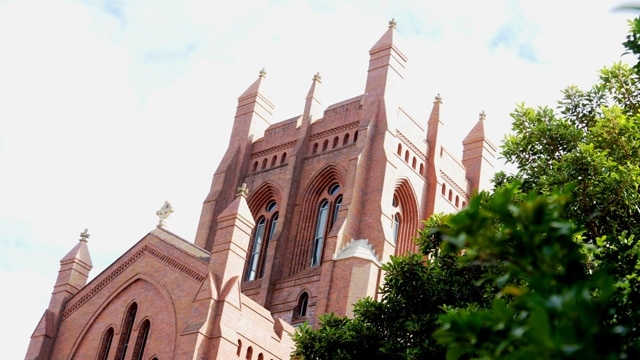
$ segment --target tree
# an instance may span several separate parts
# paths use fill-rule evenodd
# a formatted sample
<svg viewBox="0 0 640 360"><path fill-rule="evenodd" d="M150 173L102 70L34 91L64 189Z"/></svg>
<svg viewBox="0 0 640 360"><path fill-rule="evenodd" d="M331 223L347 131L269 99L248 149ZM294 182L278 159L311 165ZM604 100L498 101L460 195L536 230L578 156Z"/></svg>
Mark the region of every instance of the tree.
<svg viewBox="0 0 640 360"><path fill-rule="evenodd" d="M640 250L640 110L640 70L619 62L601 69L599 82L586 92L572 85L565 89L556 112L548 107L531 108L520 104L512 114L512 133L506 137L502 147L502 153L506 160L518 167L515 174L500 174L495 178L497 187L519 182L521 195L533 190L539 194L549 194L572 183L571 199L567 204L567 216L584 228L583 241L596 247L589 261L591 268L605 268L616 281L616 293L614 297L619 303L616 315L610 320L628 329L628 341L640 339L640 283L636 273L639 268ZM630 21L630 33L624 45L638 56L640 20Z"/></svg>
<svg viewBox="0 0 640 360"><path fill-rule="evenodd" d="M498 289L492 282L481 282L488 274L498 272L496 267L470 263L461 267L457 265L456 254L439 252L441 234L429 231L437 224L445 225L449 217L435 216L419 237L423 254L410 254L400 257L392 257L390 262L382 266L386 274L384 285L380 288L381 300L376 301L368 297L354 304L354 318L346 318L328 314L321 316L318 330L305 324L298 328L294 336L296 347L293 358L304 359L409 359L444 358L446 348L436 343L431 334L440 326L438 316L444 313L444 305L459 307L473 304L481 309L489 305ZM432 259L427 260L427 253Z"/></svg>
<svg viewBox="0 0 640 360"><path fill-rule="evenodd" d="M513 113L512 133L505 138L501 151L506 160L518 168L514 174L499 173L494 179L496 187L492 200L482 206L472 202L469 208L452 219L445 242L468 250L462 261L501 261L507 272L502 276L517 279L520 285L506 284L489 310L472 307L451 308L440 319L443 325L435 334L440 343L448 346L448 358L578 358L595 359L640 358L640 283L637 278L640 267L640 91L639 67L616 63L601 70L599 82L586 92L574 86L566 88L556 110L546 107L532 108L519 104ZM640 19L630 21L630 34L624 44L629 51L639 57ZM489 222L498 224L496 233L477 226Z"/></svg>
<svg viewBox="0 0 640 360"><path fill-rule="evenodd" d="M597 359L640 358L640 132L640 67L617 63L601 70L599 82L586 91L573 86L564 89L557 108L517 106L512 115L512 132L503 142L501 155L518 169L514 174L498 173L494 178L494 192L475 195L467 208L455 215L433 218L418 238L422 254L394 258L383 267L387 273L380 300L364 299L355 305L353 318L341 318L331 315L323 316L318 330L303 325L295 334L296 354L300 359L410 359L414 358L547 359ZM640 59L640 18L632 21L625 47Z"/></svg>
<svg viewBox="0 0 640 360"><path fill-rule="evenodd" d="M442 229L444 241L457 248L466 248L466 255L459 258L462 263L477 262L500 262L504 272L498 279L503 286L489 308L480 309L475 306L447 309L447 314L440 317L442 327L433 334L440 344L447 346L447 359L469 358L480 359L609 359L638 358L640 354L637 341L629 341L627 335L631 329L613 321L619 305L615 300L615 280L604 267L590 272L586 265L591 247L583 241L585 230L566 217L567 205L571 203L570 187L562 193L547 196L530 193L523 199L514 199L516 192L513 186L497 190L489 202L471 201L469 207L452 218L449 227ZM485 224L500 224L488 228Z"/></svg>

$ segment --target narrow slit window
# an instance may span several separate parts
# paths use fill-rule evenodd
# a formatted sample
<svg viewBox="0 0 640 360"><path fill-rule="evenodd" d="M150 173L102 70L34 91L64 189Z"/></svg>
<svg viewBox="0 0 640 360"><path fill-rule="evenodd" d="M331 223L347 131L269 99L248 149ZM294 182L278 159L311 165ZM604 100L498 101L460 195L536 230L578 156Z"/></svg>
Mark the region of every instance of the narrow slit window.
<svg viewBox="0 0 640 360"><path fill-rule="evenodd" d="M250 256L249 262L249 266L247 270L246 279L248 281L255 280L257 275L258 270L258 266L266 224L266 219L262 216L257 223L255 233L253 240L252 249Z"/></svg>
<svg viewBox="0 0 640 360"><path fill-rule="evenodd" d="M138 331L138 335L134 349L134 352L132 358L134 360L143 360L144 352L148 340L150 329L150 322L147 318L141 325Z"/></svg>
<svg viewBox="0 0 640 360"><path fill-rule="evenodd" d="M137 311L137 305L134 301L129 307L126 313L123 323L122 329L118 346L115 358L117 360L124 360L129 346L130 338L133 328L135 318Z"/></svg>
<svg viewBox="0 0 640 360"><path fill-rule="evenodd" d="M114 335L114 331L113 327L110 327L104 334L102 338L101 345L99 350L97 359L100 360L106 360L108 357L109 353L112 343Z"/></svg>
<svg viewBox="0 0 640 360"><path fill-rule="evenodd" d="M342 201L343 197L340 195L341 196L337 197L334 205L334 209L331 224L331 228L335 223L337 219L338 215L338 214L342 205Z"/></svg>
<svg viewBox="0 0 640 360"><path fill-rule="evenodd" d="M320 205L316 223L316 228L314 240L313 245L313 249L311 261L311 266L315 266L319 265L321 259L323 243L325 238L327 221L329 209L329 204L327 200L323 200Z"/></svg>
<svg viewBox="0 0 640 360"><path fill-rule="evenodd" d="M299 317L303 317L307 316L307 312L308 302L309 296L307 292L303 292L299 298L298 307Z"/></svg>
<svg viewBox="0 0 640 360"><path fill-rule="evenodd" d="M401 221L399 213L395 213L393 217L392 228L393 244L397 244L399 236L400 226Z"/></svg>

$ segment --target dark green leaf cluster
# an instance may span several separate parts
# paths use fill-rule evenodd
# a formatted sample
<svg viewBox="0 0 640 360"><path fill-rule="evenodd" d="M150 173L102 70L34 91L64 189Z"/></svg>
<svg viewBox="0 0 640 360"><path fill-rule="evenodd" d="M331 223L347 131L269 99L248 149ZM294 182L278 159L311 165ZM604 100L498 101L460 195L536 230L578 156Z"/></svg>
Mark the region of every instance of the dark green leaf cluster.
<svg viewBox="0 0 640 360"><path fill-rule="evenodd" d="M448 347L447 358L508 359L604 359L635 358L640 355L637 341L629 341L627 334L631 328L616 322L615 279L601 268L591 273L587 266L587 256L581 236L583 231L566 217L566 207L571 198L567 193L542 196L532 193L517 205L513 188L508 187L497 191L489 202L472 201L469 207L452 218L449 227L443 229L443 240L466 250L466 256L460 258L462 262L486 261L500 261L504 274L497 280L505 284L489 309L480 309L475 306L448 308L448 312L440 318L443 326L434 334L439 342ZM487 224L500 224L488 231Z"/></svg>
<svg viewBox="0 0 640 360"><path fill-rule="evenodd" d="M446 349L434 341L432 334L440 325L437 317L443 313L446 306L465 306L472 303L479 307L488 306L497 292L496 286L490 281L482 281L489 272L496 272L495 266L477 264L457 265L455 254L440 254L429 260L422 254L411 254L401 257L392 257L390 262L383 265L385 281L380 290L381 298L379 302L368 297L354 304L354 318L344 318L329 314L320 317L320 326L315 331L306 325L299 328L294 336L296 347L293 358L302 359L409 359L444 358ZM424 231L422 238L427 237L428 231Z"/></svg>

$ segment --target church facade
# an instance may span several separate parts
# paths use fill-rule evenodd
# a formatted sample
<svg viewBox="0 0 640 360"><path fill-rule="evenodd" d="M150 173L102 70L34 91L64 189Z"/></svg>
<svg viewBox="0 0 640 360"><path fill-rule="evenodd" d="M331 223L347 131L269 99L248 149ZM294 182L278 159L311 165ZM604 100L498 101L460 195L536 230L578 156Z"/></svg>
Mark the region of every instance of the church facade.
<svg viewBox="0 0 640 360"><path fill-rule="evenodd" d="M370 50L368 73L363 94L325 107L321 104L321 76L313 76L301 115L275 123L271 117L274 107L264 92L265 72L239 97L229 145L215 173L203 206L195 240L190 242L166 230L161 223L100 274L87 283L91 266L85 232L76 246L61 261L59 274L49 305L33 334L25 359L288 359L294 345L290 337L296 325L306 321L316 326L318 315L329 312L351 316L353 303L365 296L375 297L383 279L380 266L392 256L418 250L412 240L424 220L433 213L459 211L476 190L488 188L497 149L484 135L484 112L464 140L461 159L450 153L439 141L441 98L436 96L429 116L422 120L404 111L394 90L401 86L407 58L394 43L396 25L394 21ZM157 213L162 218L170 213L170 205Z"/></svg>

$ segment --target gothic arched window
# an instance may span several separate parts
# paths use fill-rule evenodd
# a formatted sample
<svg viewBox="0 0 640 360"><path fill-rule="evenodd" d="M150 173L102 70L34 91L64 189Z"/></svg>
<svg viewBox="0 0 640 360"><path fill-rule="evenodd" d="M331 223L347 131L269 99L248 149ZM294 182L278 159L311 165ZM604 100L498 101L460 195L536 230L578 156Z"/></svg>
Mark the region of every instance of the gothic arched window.
<svg viewBox="0 0 640 360"><path fill-rule="evenodd" d="M302 318L303 317L307 315L308 299L309 298L308 293L305 292L304 291L300 297L298 304L299 308L299 314Z"/></svg>
<svg viewBox="0 0 640 360"><path fill-rule="evenodd" d="M400 215L399 213L395 213L393 216L392 230L393 234L393 244L397 244L399 236L400 226L401 222Z"/></svg>
<svg viewBox="0 0 640 360"><path fill-rule="evenodd" d="M342 195L339 195L336 199L334 203L334 209L332 219L330 226L331 228L336 221L337 220L338 214L342 204L342 199L343 201Z"/></svg>
<svg viewBox="0 0 640 360"><path fill-rule="evenodd" d="M293 314L292 319L295 320L306 317L308 313L308 305L309 297L308 293L305 291L300 294L298 301L293 311Z"/></svg>
<svg viewBox="0 0 640 360"><path fill-rule="evenodd" d="M311 262L311 266L316 266L320 263L320 259L322 254L322 249L326 231L327 220L329 211L329 203L327 200L323 200L320 204L317 218L316 225Z"/></svg>
<svg viewBox="0 0 640 360"><path fill-rule="evenodd" d="M108 357L110 349L113 339L114 335L114 331L113 327L109 327L109 328L103 335L97 359L100 360L106 360Z"/></svg>
<svg viewBox="0 0 640 360"><path fill-rule="evenodd" d="M419 225L418 209L415 195L408 181L405 180L400 183L394 192L392 200L392 208L389 214L390 226L389 240L395 247L395 255L402 255L410 251L416 252L417 248L415 244L412 240L415 236Z"/></svg>
<svg viewBox="0 0 640 360"><path fill-rule="evenodd" d="M316 219L316 225L311 257L311 266L315 266L319 265L321 261L324 242L327 234L337 219L338 213L342 204L342 196L340 193L340 185L337 183L333 183L329 188L327 192L328 196L320 201L318 212Z"/></svg>
<svg viewBox="0 0 640 360"><path fill-rule="evenodd" d="M274 235L277 229L278 215L276 201L269 201L259 216L258 220L254 229L249 258L246 271L245 280L249 281L254 280L263 276L267 250L269 242Z"/></svg>
<svg viewBox="0 0 640 360"><path fill-rule="evenodd" d="M150 321L147 319L142 322L138 331L138 334L132 358L134 360L143 360L144 352L146 344L148 340L150 329Z"/></svg>
<svg viewBox="0 0 640 360"><path fill-rule="evenodd" d="M129 346L130 338L133 328L135 318L137 310L137 305L134 301L128 308L123 322L122 329L118 346L115 358L117 360L121 360L125 359L126 352Z"/></svg>

